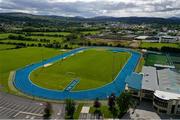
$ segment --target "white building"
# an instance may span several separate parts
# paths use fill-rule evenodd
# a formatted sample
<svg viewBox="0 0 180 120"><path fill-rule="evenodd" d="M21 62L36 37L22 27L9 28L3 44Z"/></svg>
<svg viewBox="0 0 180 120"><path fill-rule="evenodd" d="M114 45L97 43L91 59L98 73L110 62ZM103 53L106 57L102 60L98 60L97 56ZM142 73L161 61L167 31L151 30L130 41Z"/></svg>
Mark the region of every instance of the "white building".
<svg viewBox="0 0 180 120"><path fill-rule="evenodd" d="M154 92L153 101L153 106L155 110L159 113L164 113L169 114L180 115L180 94L173 93L162 91L157 90Z"/></svg>
<svg viewBox="0 0 180 120"><path fill-rule="evenodd" d="M159 38L159 42L162 43L174 43L178 41L177 37L173 36L160 36Z"/></svg>

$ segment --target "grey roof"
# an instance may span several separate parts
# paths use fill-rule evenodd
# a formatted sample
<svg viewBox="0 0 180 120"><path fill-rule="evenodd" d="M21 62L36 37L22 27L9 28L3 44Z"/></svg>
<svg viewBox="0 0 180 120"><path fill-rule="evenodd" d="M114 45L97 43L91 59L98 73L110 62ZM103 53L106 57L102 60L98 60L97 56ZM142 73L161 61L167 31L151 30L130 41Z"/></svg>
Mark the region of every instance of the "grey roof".
<svg viewBox="0 0 180 120"><path fill-rule="evenodd" d="M160 70L157 70L158 77L159 83L159 89L164 91L178 93L180 94L180 77L179 73L175 72L170 69L164 69Z"/></svg>
<svg viewBox="0 0 180 120"><path fill-rule="evenodd" d="M153 91L160 89L159 88L157 78L156 68L155 67L145 66L144 66L142 70L143 76L142 85L142 89Z"/></svg>

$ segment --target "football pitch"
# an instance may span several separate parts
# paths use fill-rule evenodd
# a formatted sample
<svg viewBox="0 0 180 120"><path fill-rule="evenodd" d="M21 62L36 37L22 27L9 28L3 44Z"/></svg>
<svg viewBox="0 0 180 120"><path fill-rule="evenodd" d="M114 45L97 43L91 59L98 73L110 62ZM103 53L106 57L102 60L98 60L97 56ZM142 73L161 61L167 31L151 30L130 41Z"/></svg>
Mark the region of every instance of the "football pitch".
<svg viewBox="0 0 180 120"><path fill-rule="evenodd" d="M82 52L78 53L56 62L49 66L45 67L41 67L31 73L30 78L34 84L35 84L41 87L56 90L64 90L69 83L74 80L78 80L79 82L73 87L72 91L81 90L86 90L101 87L113 81L119 72L123 67L126 63L130 56L130 53L126 52L114 52L110 50L103 48L92 48L94 49L89 49Z"/></svg>

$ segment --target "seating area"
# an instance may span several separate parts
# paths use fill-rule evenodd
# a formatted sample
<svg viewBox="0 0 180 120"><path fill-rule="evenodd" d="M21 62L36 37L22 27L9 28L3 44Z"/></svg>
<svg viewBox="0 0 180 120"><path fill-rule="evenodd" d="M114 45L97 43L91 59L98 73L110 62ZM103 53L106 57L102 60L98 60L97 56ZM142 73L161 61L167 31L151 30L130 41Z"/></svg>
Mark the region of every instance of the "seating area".
<svg viewBox="0 0 180 120"><path fill-rule="evenodd" d="M43 115L44 109L44 108L43 104L30 101L26 101L28 102L22 100L22 101L18 99L11 99L12 96L9 97L9 95L5 96L4 95L0 95L0 119L41 119Z"/></svg>

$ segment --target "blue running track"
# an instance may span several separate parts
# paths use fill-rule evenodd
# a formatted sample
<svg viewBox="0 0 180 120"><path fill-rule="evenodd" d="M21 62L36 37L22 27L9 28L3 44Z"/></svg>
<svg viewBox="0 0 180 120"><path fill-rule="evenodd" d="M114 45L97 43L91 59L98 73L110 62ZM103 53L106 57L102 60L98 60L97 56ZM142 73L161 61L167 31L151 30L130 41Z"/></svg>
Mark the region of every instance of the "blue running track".
<svg viewBox="0 0 180 120"><path fill-rule="evenodd" d="M110 93L116 93L114 94L119 95L125 88L125 81L126 77L132 73L135 69L138 62L141 56L141 54L132 50L128 49L116 48L110 47L106 47L110 50L112 50L122 52L127 52L131 53L131 56L127 62L124 67L118 74L116 78L110 83L104 86L94 89L85 90L77 91L51 90L49 89L43 88L32 83L30 79L29 78L30 73L38 68L43 66L45 64L55 62L71 55L74 54L78 53L80 51L85 50L90 48L81 48L75 49L66 53L56 56L45 61L38 62L38 63L27 66L16 71L15 77L13 83L16 88L20 91L26 94L37 97L42 98L56 100L63 100L68 98L80 100L91 100L96 98L97 97L101 99L106 99L108 95L112 94Z"/></svg>

